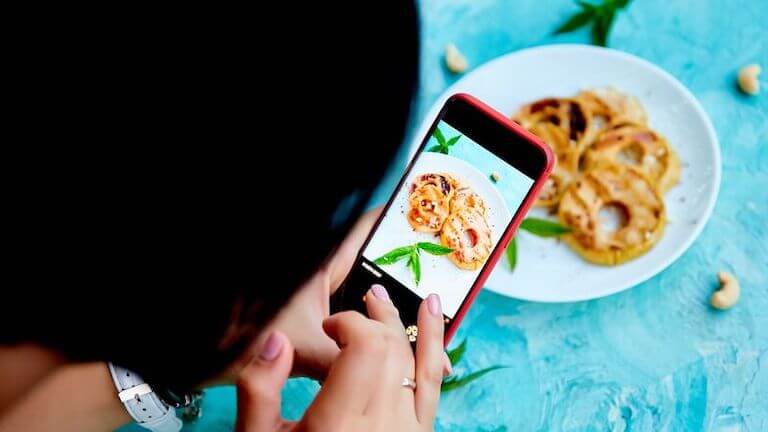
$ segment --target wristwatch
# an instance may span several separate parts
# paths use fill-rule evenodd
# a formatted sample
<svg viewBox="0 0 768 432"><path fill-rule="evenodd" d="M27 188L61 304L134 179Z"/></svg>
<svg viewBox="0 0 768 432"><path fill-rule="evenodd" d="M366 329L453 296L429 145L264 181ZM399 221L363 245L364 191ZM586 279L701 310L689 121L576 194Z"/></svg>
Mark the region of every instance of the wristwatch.
<svg viewBox="0 0 768 432"><path fill-rule="evenodd" d="M192 403L192 396L188 394L179 395L170 391L155 391L137 374L110 362L108 366L114 383L117 389L119 398L132 418L142 427L154 432L178 432L182 428L183 422L177 417L175 408L186 407Z"/></svg>

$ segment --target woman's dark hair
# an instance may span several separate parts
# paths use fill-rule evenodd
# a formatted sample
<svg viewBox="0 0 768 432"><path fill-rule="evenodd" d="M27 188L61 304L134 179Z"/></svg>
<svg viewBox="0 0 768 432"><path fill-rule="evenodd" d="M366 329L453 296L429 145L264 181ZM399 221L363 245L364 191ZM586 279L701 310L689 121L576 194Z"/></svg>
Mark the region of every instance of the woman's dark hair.
<svg viewBox="0 0 768 432"><path fill-rule="evenodd" d="M221 341L231 324L261 328L325 260L363 210L374 187L402 143L417 77L419 44L416 10L411 2L385 2L352 10L324 2L317 12L295 4L293 11L179 11L171 20L143 21L105 24L97 34L75 29L45 46L39 66L28 70L28 100L18 109L30 132L11 161L16 168L5 205L10 268L0 304L0 344L31 342L47 345L78 361L111 360L162 383L190 387L217 372L234 359L243 345L222 352Z"/></svg>

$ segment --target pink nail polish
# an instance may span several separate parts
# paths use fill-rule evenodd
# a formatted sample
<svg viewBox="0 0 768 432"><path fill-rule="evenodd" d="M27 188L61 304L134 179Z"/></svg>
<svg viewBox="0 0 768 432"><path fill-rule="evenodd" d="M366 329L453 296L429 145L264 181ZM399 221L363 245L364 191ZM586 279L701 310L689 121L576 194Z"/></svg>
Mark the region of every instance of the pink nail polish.
<svg viewBox="0 0 768 432"><path fill-rule="evenodd" d="M442 317L442 313L441 304L438 294L430 294L427 298L428 308L431 313L435 316Z"/></svg>
<svg viewBox="0 0 768 432"><path fill-rule="evenodd" d="M273 331L270 335L265 342L260 354L260 358L265 361L272 361L276 359L279 355L282 349L283 345L283 341Z"/></svg>
<svg viewBox="0 0 768 432"><path fill-rule="evenodd" d="M389 296L387 291L385 287L379 284L375 284L371 286L371 289L375 297L381 300L389 301Z"/></svg>

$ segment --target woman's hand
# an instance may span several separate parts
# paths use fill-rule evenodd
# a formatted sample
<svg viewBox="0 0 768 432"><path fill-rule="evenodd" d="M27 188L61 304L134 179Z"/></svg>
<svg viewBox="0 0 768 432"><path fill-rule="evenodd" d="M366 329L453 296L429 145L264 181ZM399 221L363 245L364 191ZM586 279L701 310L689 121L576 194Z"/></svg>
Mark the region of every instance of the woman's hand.
<svg viewBox="0 0 768 432"><path fill-rule="evenodd" d="M353 264L359 250L381 212L380 207L363 215L325 266L299 289L291 300L280 312L264 334L268 334L272 330L277 330L288 336L295 350L294 364L291 375L302 375L320 379L324 378L339 349L336 345L322 330L322 323L329 315L329 299L343 281Z"/></svg>
<svg viewBox="0 0 768 432"><path fill-rule="evenodd" d="M279 332L273 332L263 344L260 355L241 372L238 382L238 409L237 430L241 432L253 432L285 430L338 431L431 431L438 404L443 373L443 319L439 297L433 294L421 303L418 315L419 333L415 357L411 349L397 311L383 287L375 286L365 295L370 320L355 312L343 312L330 317L323 322L323 327L328 336L334 340L340 350L316 399L298 423L287 422L280 417L281 390L292 369L293 351L289 338ZM415 379L416 390L402 385L404 378Z"/></svg>

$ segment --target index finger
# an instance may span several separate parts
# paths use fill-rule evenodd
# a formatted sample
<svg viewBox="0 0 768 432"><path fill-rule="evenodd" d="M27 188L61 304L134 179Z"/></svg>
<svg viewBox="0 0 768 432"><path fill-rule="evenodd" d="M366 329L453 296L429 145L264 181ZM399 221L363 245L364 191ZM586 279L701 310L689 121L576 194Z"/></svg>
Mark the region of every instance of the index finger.
<svg viewBox="0 0 768 432"><path fill-rule="evenodd" d="M376 342L382 338L381 324L366 318L358 312L346 311L334 315L323 321L323 326L328 336L335 340L341 350L331 367L321 390L310 409L329 415L338 415L338 407L345 407L345 412L362 415L379 383L380 374L376 373L378 361L382 354L383 345Z"/></svg>

